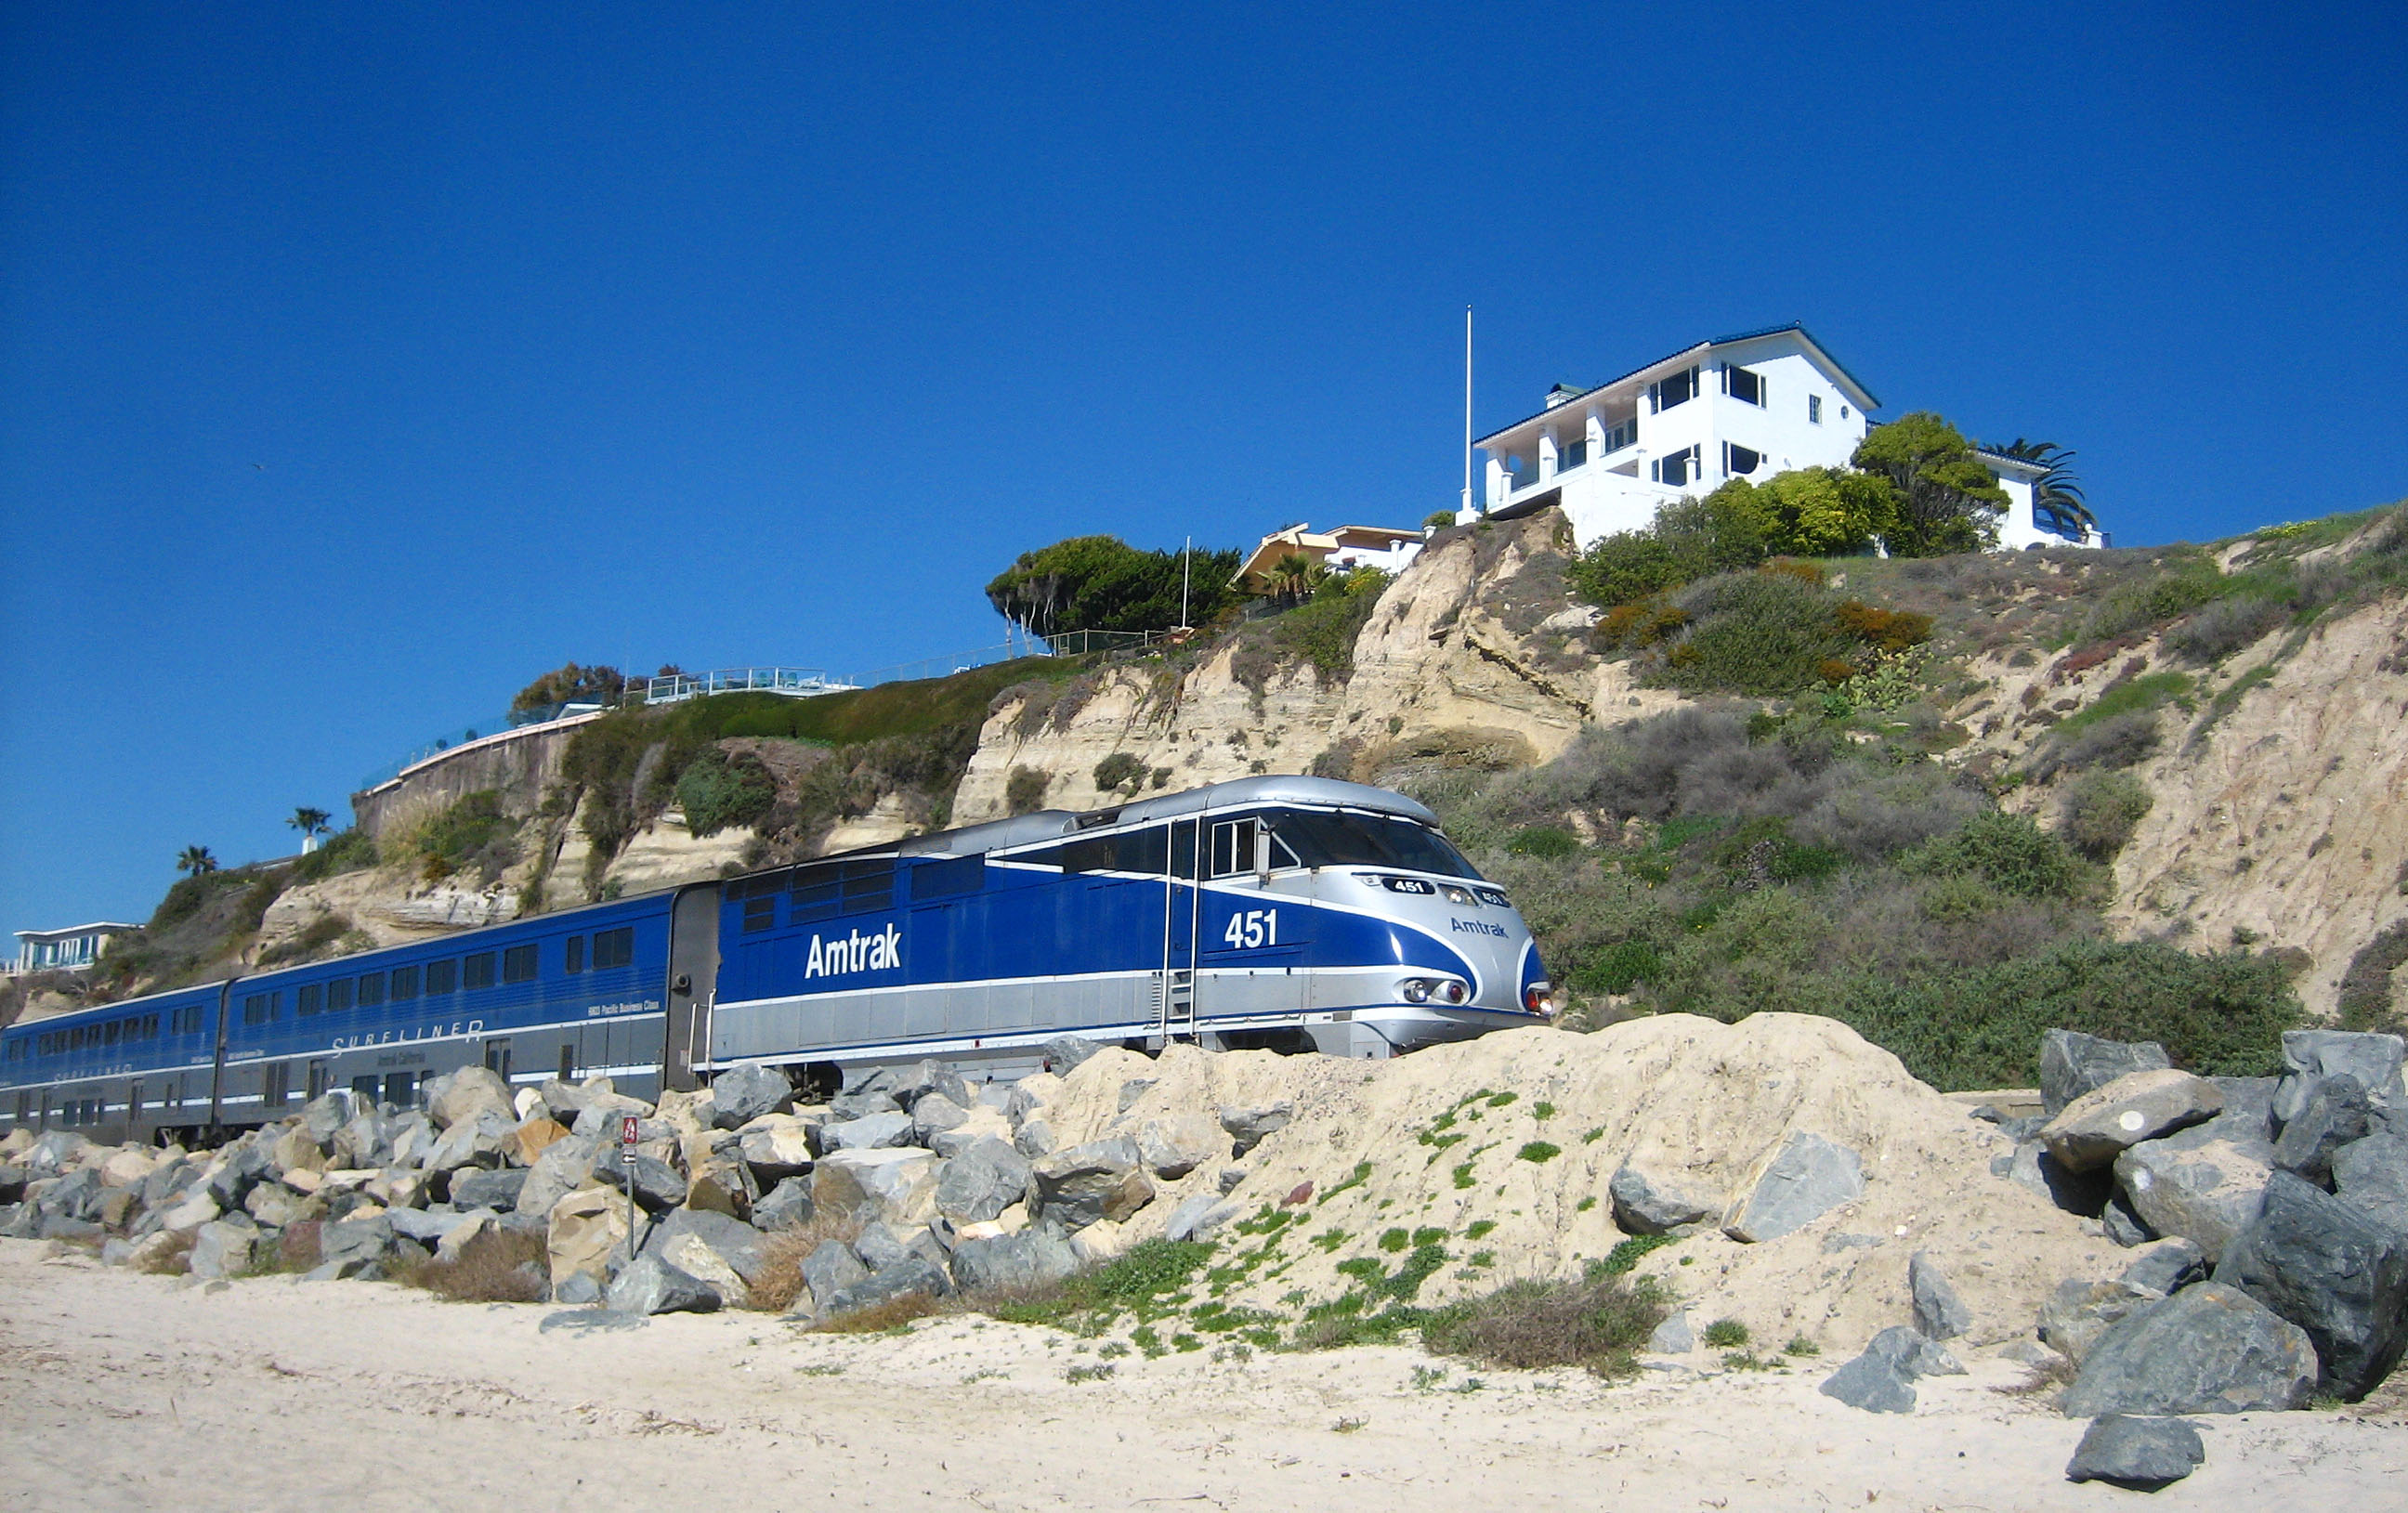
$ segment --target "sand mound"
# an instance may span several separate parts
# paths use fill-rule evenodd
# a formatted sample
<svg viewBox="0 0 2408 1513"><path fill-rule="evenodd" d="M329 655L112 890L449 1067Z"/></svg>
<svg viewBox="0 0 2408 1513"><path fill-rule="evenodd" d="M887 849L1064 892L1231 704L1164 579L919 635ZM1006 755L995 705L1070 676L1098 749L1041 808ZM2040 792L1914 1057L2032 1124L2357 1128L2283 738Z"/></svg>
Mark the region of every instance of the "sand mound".
<svg viewBox="0 0 2408 1513"><path fill-rule="evenodd" d="M1418 1246L1440 1244L1446 1257L1413 1299L1433 1304L1524 1277L1570 1277L1627 1237L1614 1225L1609 1181L1626 1161L1717 1205L1743 1196L1794 1131L1816 1135L1856 1151L1865 1168L1865 1193L1783 1237L1752 1246L1726 1237L1712 1223L1639 1262L1706 1320L1733 1316L1773 1348L1800 1334L1828 1350L1853 1350L1878 1329L1909 1320L1908 1262L1920 1249L1936 1259L1972 1312L1971 1346L2028 1337L2045 1294L2067 1275L2110 1276L2121 1263L2112 1243L2083 1234L2082 1220L1989 1170L2008 1143L1840 1022L1812 1015L1761 1014L1734 1026L1686 1015L1639 1019L1587 1036L1534 1027L1377 1063L1174 1048L1155 1061L1117 1049L1099 1054L1065 1078L1041 1115L1061 1145L1214 1117L1221 1106L1293 1102L1297 1118L1241 1161L1209 1161L1129 1220L1131 1238L1158 1234L1182 1198L1213 1191L1230 1164L1247 1174L1227 1199L1249 1220L1220 1231L1226 1300L1283 1311L1346 1292L1378 1266L1390 1277ZM1280 1233L1247 1233L1308 1180L1314 1191Z"/></svg>

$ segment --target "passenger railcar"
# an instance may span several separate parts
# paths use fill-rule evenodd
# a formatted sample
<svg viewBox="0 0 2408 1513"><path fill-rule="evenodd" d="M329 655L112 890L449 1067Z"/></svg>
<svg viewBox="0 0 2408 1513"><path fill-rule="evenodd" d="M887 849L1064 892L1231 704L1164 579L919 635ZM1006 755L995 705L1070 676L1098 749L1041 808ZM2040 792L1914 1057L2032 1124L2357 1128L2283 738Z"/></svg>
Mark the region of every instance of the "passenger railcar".
<svg viewBox="0 0 2408 1513"><path fill-rule="evenodd" d="M1082 813L1045 811L782 868L161 994L17 1026L0 1035L0 1128L82 1128L98 1139L194 1137L266 1123L332 1087L407 1105L426 1078L479 1063L519 1083L607 1074L638 1096L696 1084L738 1063L765 1063L828 1086L871 1067L928 1057L1007 1076L1037 1065L1044 1041L1068 1032L1148 1049L1175 1040L1377 1057L1546 1018L1554 1006L1534 941L1506 895L1476 875L1417 802L1375 788L1311 778L1257 778Z"/></svg>

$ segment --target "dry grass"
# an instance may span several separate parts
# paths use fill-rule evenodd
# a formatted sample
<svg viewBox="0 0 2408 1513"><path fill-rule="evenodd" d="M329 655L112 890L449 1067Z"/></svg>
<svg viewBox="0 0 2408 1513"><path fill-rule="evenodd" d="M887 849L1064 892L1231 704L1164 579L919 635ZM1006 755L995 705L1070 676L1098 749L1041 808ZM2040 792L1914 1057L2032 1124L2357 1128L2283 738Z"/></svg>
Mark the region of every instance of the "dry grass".
<svg viewBox="0 0 2408 1513"><path fill-rule="evenodd" d="M859 1335L879 1334L900 1329L916 1320L940 1312L939 1300L922 1294L907 1294L872 1306L853 1310L812 1326L813 1333Z"/></svg>
<svg viewBox="0 0 2408 1513"><path fill-rule="evenodd" d="M2060 1354L2052 1353L2044 1360L2028 1366L2028 1376L2019 1383L1992 1389L2004 1394L2022 1397L2045 1395L2052 1398L2071 1384L2078 1373L2078 1366L2069 1358Z"/></svg>
<svg viewBox="0 0 2408 1513"><path fill-rule="evenodd" d="M168 1244L144 1257L137 1268L148 1274L165 1276L181 1276L189 1270L189 1257L195 1242L195 1232L186 1231L175 1235Z"/></svg>
<svg viewBox="0 0 2408 1513"><path fill-rule="evenodd" d="M452 1259L434 1259L399 1270L393 1279L431 1292L450 1301L531 1303L545 1302L549 1294L547 1246L542 1236L488 1227L470 1238ZM523 1269L530 1262L538 1269L535 1274Z"/></svg>
<svg viewBox="0 0 2408 1513"><path fill-rule="evenodd" d="M1435 1353L1464 1356L1492 1366L1525 1370L1577 1364L1600 1377L1620 1377L1635 1369L1634 1354L1669 1312L1662 1292L1651 1281L1600 1275L1577 1282L1517 1281L1482 1298L1437 1311L1423 1325L1423 1344Z"/></svg>
<svg viewBox="0 0 2408 1513"><path fill-rule="evenodd" d="M308 1272L322 1263L320 1239L321 1220L302 1220L288 1226L280 1235L278 1254L272 1269L279 1272L293 1273Z"/></svg>
<svg viewBox="0 0 2408 1513"><path fill-rule="evenodd" d="M781 1314L791 1306L803 1291L801 1264L821 1244L833 1238L850 1244L857 1239L864 1226L858 1220L832 1214L817 1214L802 1227L770 1234L765 1248L765 1262L762 1270L748 1286L747 1308Z"/></svg>

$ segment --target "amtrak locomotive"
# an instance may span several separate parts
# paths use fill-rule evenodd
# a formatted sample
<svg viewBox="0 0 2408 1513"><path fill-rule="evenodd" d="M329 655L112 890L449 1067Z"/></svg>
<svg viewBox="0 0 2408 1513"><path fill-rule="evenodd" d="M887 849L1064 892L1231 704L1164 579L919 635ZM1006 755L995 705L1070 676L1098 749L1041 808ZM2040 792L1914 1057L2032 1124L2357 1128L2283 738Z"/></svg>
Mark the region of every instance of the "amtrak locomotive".
<svg viewBox="0 0 2408 1513"><path fill-rule="evenodd" d="M424 1078L478 1062L520 1083L608 1074L637 1096L697 1085L736 1063L768 1063L826 1089L882 1065L934 1058L968 1071L1012 1077L1038 1065L1045 1040L1068 1033L1148 1049L1176 1041L1375 1058L1550 1017L1552 992L1529 932L1504 893L1477 876L1419 803L1387 791L1321 778L1264 776L1086 812L1044 811L787 867L79 1011L0 1033L0 1129L78 1127L107 1142L167 1135L189 1139L265 1123L334 1086L407 1105Z"/></svg>

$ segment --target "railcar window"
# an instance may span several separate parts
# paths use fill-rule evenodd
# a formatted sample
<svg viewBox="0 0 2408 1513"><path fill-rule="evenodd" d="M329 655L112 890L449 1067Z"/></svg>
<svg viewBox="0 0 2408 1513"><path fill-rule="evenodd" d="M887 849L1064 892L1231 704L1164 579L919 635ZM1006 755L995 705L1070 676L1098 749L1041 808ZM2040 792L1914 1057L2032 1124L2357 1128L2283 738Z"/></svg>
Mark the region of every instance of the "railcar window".
<svg viewBox="0 0 2408 1513"><path fill-rule="evenodd" d="M271 1022L275 1016L275 993L258 993L246 996L244 1000L243 1016L245 1025L260 1025Z"/></svg>
<svg viewBox="0 0 2408 1513"><path fill-rule="evenodd" d="M326 1008L329 1013L349 1011L352 1006L353 982L349 978L340 978L329 982L325 985L326 994Z"/></svg>
<svg viewBox="0 0 2408 1513"><path fill-rule="evenodd" d="M194 1006L176 1010L172 1018L172 1033L179 1035L199 1034L203 1026L203 1011L200 1006Z"/></svg>
<svg viewBox="0 0 2408 1513"><path fill-rule="evenodd" d="M890 906L894 897L894 861L890 858L877 861L841 864L844 911L850 913Z"/></svg>
<svg viewBox="0 0 2408 1513"><path fill-rule="evenodd" d="M322 986L319 984L307 984L296 989L296 1016L301 1017L313 1017L322 1012L324 1006Z"/></svg>
<svg viewBox="0 0 2408 1513"><path fill-rule="evenodd" d="M981 891L984 884L984 859L982 854L917 862L910 868L910 894L914 901L965 894Z"/></svg>
<svg viewBox="0 0 2408 1513"><path fill-rule="evenodd" d="M420 969L414 966L395 968L391 974L389 997L395 1002L415 998L419 995Z"/></svg>
<svg viewBox="0 0 2408 1513"><path fill-rule="evenodd" d="M1157 826L1066 843L1060 849L1060 863L1065 872L1082 873L1113 871L1162 876L1166 868L1168 849L1168 828Z"/></svg>
<svg viewBox="0 0 2408 1513"><path fill-rule="evenodd" d="M491 988L495 982L495 958L493 952L480 952L464 958L463 988L471 991Z"/></svg>
<svg viewBox="0 0 2408 1513"><path fill-rule="evenodd" d="M1378 865L1470 878L1480 876L1441 835L1410 821L1355 815L1293 812L1277 815L1272 821L1276 835L1289 843L1304 865Z"/></svg>
<svg viewBox="0 0 2408 1513"><path fill-rule="evenodd" d="M377 1006L384 1002L386 979L382 973L371 973L358 977L355 1001L360 1007Z"/></svg>
<svg viewBox="0 0 2408 1513"><path fill-rule="evenodd" d="M1216 823L1211 828L1209 877L1227 877L1254 871L1258 818L1248 819ZM1273 868L1293 867L1304 864L1294 849L1273 834L1271 862Z"/></svg>
<svg viewBox="0 0 2408 1513"><path fill-rule="evenodd" d="M1109 871L1112 869L1114 853L1111 836L1102 836L1067 843L1061 848L1060 864L1064 873L1085 873Z"/></svg>
<svg viewBox="0 0 2408 1513"><path fill-rule="evenodd" d="M581 974L585 967L585 937L581 935L567 937L565 943L564 971L568 975Z"/></svg>
<svg viewBox="0 0 2408 1513"><path fill-rule="evenodd" d="M533 943L506 949L502 954L502 977L504 982L514 984L534 980L538 975L538 946Z"/></svg>
<svg viewBox="0 0 2408 1513"><path fill-rule="evenodd" d="M629 966L633 962L633 927L623 927L596 933L593 938L593 967L596 970Z"/></svg>
<svg viewBox="0 0 2408 1513"><path fill-rule="evenodd" d="M451 993L456 990L457 963L450 959L427 963L425 970L425 992L429 996Z"/></svg>
<svg viewBox="0 0 2408 1513"><path fill-rule="evenodd" d="M791 875L790 920L795 922L830 918L841 910L841 883L837 864L796 868Z"/></svg>
<svg viewBox="0 0 2408 1513"><path fill-rule="evenodd" d="M775 924L776 901L774 897L758 897L745 900L743 904L742 929L744 933L759 933L770 930Z"/></svg>

